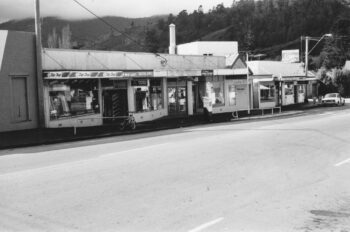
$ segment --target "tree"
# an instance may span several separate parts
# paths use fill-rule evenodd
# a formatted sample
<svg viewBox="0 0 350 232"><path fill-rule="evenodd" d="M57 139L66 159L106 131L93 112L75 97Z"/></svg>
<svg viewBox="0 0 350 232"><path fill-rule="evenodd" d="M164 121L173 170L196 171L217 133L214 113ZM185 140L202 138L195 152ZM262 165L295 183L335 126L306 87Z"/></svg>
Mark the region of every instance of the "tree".
<svg viewBox="0 0 350 232"><path fill-rule="evenodd" d="M147 30L146 32L146 36L145 40L146 46L149 52L153 52L154 53L158 52L159 46L159 42L157 34L155 29L154 28L150 30Z"/></svg>
<svg viewBox="0 0 350 232"><path fill-rule="evenodd" d="M333 37L328 37L330 38L326 38L326 40L325 44L321 53L322 65L323 66L327 69L338 68L342 67L344 64L346 59L344 51L338 46L337 39Z"/></svg>
<svg viewBox="0 0 350 232"><path fill-rule="evenodd" d="M59 48L68 49L72 48L71 35L72 35L69 24L68 25L62 28L61 37L60 43L59 44Z"/></svg>
<svg viewBox="0 0 350 232"><path fill-rule="evenodd" d="M335 73L332 83L337 89L340 94L345 97L346 97L350 96L350 73L349 71L345 71L337 70Z"/></svg>
<svg viewBox="0 0 350 232"><path fill-rule="evenodd" d="M52 31L52 32L53 33L48 35L47 44L48 48L58 48L58 37L56 32L56 28L54 27Z"/></svg>

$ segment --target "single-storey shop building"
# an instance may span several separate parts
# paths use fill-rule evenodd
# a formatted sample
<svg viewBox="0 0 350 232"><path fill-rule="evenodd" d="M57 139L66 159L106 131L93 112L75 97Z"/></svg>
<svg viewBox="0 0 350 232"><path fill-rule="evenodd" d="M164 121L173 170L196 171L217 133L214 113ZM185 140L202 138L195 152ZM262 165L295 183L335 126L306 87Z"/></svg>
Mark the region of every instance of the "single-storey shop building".
<svg viewBox="0 0 350 232"><path fill-rule="evenodd" d="M46 126L51 128L62 127L94 126L112 122L116 118L126 116L131 111L137 122L141 122L153 120L163 117L169 117L188 116L198 114L203 114L205 105L204 99L208 100L213 109L213 113L223 113L249 109L250 84L247 80L247 68L242 67L243 63L238 56L228 68L226 64L226 58L222 56L178 55L143 53L95 51L48 49L44 49L42 54L44 83L44 95L46 122Z"/></svg>
<svg viewBox="0 0 350 232"><path fill-rule="evenodd" d="M249 61L248 66L253 74L251 77L253 81L253 108L269 108L277 106L286 106L288 105L304 103L307 98L312 98L313 96L317 96L317 80L313 72L309 72L307 76L301 63L288 63L277 61Z"/></svg>

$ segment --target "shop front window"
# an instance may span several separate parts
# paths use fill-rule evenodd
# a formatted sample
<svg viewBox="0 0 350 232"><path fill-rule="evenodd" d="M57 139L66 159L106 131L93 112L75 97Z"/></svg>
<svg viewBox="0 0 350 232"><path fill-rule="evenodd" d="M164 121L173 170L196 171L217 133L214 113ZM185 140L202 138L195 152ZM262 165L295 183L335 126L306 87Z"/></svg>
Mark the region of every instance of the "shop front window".
<svg viewBox="0 0 350 232"><path fill-rule="evenodd" d="M212 78L212 83L211 81L212 86L211 91L211 96L212 104L214 107L217 106L221 106L225 104L224 97L224 84L223 77L221 76L217 76Z"/></svg>
<svg viewBox="0 0 350 232"><path fill-rule="evenodd" d="M288 95L294 95L294 86L291 84L285 84L285 93L286 97Z"/></svg>
<svg viewBox="0 0 350 232"><path fill-rule="evenodd" d="M50 81L49 84L50 115L50 120L54 120L64 118L89 114L99 113L100 111L98 96L98 87L97 80L66 80L64 81Z"/></svg>
<svg viewBox="0 0 350 232"><path fill-rule="evenodd" d="M163 100L162 89L162 84L161 80L150 80L150 84L149 88L150 92L150 98L151 110L158 110L163 108L163 103L162 98Z"/></svg>
<svg viewBox="0 0 350 232"><path fill-rule="evenodd" d="M298 92L299 94L303 94L305 91L305 90L303 85L298 85Z"/></svg>
<svg viewBox="0 0 350 232"><path fill-rule="evenodd" d="M232 106L236 105L236 86L234 85L229 85L229 105Z"/></svg>
<svg viewBox="0 0 350 232"><path fill-rule="evenodd" d="M163 108L162 97L163 99L162 90L162 84L161 80L155 80L141 79L139 80L134 80L133 79L132 84L134 88L135 98L135 106L136 112L142 112L149 111L158 110Z"/></svg>
<svg viewBox="0 0 350 232"><path fill-rule="evenodd" d="M273 102L275 99L275 86L271 84L260 84L260 101L263 102Z"/></svg>

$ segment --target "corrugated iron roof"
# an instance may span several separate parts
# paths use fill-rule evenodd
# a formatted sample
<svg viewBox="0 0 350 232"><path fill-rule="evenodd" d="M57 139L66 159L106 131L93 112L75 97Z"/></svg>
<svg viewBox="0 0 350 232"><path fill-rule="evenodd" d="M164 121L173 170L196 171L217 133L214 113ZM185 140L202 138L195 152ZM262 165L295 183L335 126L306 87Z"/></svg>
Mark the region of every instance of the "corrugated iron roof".
<svg viewBox="0 0 350 232"><path fill-rule="evenodd" d="M250 68L254 75L271 75L275 77L306 77L305 72L302 63L288 63L277 61L249 61L248 63L248 67ZM313 72L309 71L308 73L308 77L315 77L315 74Z"/></svg>
<svg viewBox="0 0 350 232"><path fill-rule="evenodd" d="M222 69L226 68L226 60L224 56L177 55L131 52L107 51L78 50L48 49L44 49L42 55L43 70L205 70Z"/></svg>

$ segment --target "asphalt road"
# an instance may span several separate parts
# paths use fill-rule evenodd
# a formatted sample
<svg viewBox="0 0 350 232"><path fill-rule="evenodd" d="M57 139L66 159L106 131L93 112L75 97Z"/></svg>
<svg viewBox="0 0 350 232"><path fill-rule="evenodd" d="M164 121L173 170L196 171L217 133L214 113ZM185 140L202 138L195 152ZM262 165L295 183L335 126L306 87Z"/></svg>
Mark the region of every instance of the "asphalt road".
<svg viewBox="0 0 350 232"><path fill-rule="evenodd" d="M0 231L182 231L186 232L219 231L350 231L350 108L341 110L317 111L313 114L272 120L224 123L133 135L77 142L0 151Z"/></svg>

